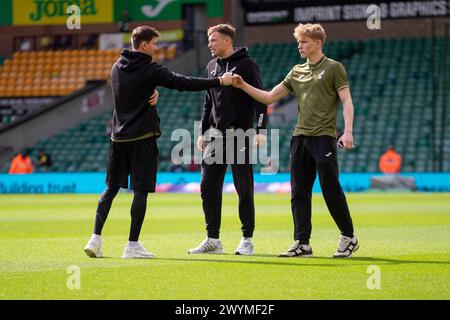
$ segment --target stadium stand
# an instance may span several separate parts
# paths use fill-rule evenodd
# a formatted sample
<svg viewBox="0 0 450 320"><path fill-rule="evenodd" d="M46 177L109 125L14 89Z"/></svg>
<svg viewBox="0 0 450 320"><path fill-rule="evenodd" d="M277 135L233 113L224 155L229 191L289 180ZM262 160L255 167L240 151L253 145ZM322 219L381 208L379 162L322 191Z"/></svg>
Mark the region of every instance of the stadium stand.
<svg viewBox="0 0 450 320"><path fill-rule="evenodd" d="M357 148L351 152L340 152L339 157L342 172L378 172L378 158L389 145L395 146L396 150L403 156L403 172L422 172L431 170L429 151L431 128L431 95L429 67L424 57L424 52L430 52L431 40L424 38L399 38L388 40L381 39L361 41L328 41L324 51L329 57L343 62L348 71L355 108L354 134ZM53 166L45 170L56 171L105 171L109 137L105 134L111 111L100 116L33 146L33 158L37 156L37 149L43 149L50 153L54 162ZM159 140L160 156L160 171L169 171L171 147L178 142L170 142L170 133L177 128L184 128L190 130L192 137L194 130L193 121L199 120L202 108L203 93L176 93L164 88L158 88L160 95L158 107L163 133ZM260 67L263 82L266 88L271 88L282 80L294 64L301 63L295 43L281 44L256 45L251 48L251 55L257 62ZM290 138L297 119L289 119L283 124L276 127L280 132L280 170L288 171ZM342 112L339 112L338 127L343 127ZM450 130L446 130L446 141L450 141ZM86 71L76 71L76 75L84 76ZM449 154L450 146L447 142L445 149ZM450 115L447 115L446 123L450 124ZM87 67L91 60L83 60ZM106 74L90 70L100 76ZM447 160L445 170L450 170ZM5 172L6 168L2 166L0 172ZM450 64L450 56L446 57ZM439 58L438 50L435 55Z"/></svg>
<svg viewBox="0 0 450 320"><path fill-rule="evenodd" d="M55 101L56 97L40 97L22 98L16 97L18 98L0 98L0 128L5 125L9 124L22 117L29 114L34 112L40 109L44 106L46 106Z"/></svg>
<svg viewBox="0 0 450 320"><path fill-rule="evenodd" d="M106 80L109 76L112 65L117 59L121 49L102 50L88 49L89 50L25 51L16 51L12 58L4 60L4 65L0 65L0 127L4 124L8 124L23 116L31 113L46 105L54 98L65 96L85 86L87 80ZM159 49L158 61L174 59L177 54L177 46L164 44ZM40 98L46 102L36 103ZM27 97L27 102L22 98Z"/></svg>
<svg viewBox="0 0 450 320"><path fill-rule="evenodd" d="M112 65L121 50L91 50L30 51L16 51L11 59L6 59L0 67L0 127L8 124L24 116L32 113L49 104L59 97L65 96L84 87L89 80L107 80Z"/></svg>
<svg viewBox="0 0 450 320"><path fill-rule="evenodd" d="M113 62L116 60L119 52L116 50L92 50L40 51L19 51L15 52L12 59L5 60L3 65L0 69L0 97L13 97L34 96L43 97L54 96L64 96L84 86L87 80L103 80L107 78ZM76 64L76 68L72 67Z"/></svg>

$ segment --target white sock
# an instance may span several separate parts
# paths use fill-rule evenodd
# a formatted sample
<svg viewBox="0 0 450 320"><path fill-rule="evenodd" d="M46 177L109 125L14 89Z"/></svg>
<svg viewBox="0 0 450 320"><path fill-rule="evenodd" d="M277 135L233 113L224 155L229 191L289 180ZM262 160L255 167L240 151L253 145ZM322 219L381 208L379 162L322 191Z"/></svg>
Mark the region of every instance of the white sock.
<svg viewBox="0 0 450 320"><path fill-rule="evenodd" d="M215 244L217 244L219 241L219 239L213 238L208 238L209 241Z"/></svg>
<svg viewBox="0 0 450 320"><path fill-rule="evenodd" d="M96 241L98 242L102 242L102 238L101 235L93 234L92 235L91 239Z"/></svg>
<svg viewBox="0 0 450 320"><path fill-rule="evenodd" d="M137 242L139 241L128 241L128 247L134 248L132 247L137 247L139 243Z"/></svg>
<svg viewBox="0 0 450 320"><path fill-rule="evenodd" d="M252 237L242 237L242 240L247 241L252 241Z"/></svg>

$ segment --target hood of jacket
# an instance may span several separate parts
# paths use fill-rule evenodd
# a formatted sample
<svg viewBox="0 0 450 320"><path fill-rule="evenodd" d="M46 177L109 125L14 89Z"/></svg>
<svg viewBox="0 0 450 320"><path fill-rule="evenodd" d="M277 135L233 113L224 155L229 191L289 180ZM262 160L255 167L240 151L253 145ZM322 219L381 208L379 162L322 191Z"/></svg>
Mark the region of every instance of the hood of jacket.
<svg viewBox="0 0 450 320"><path fill-rule="evenodd" d="M229 65L234 65L236 61L241 59L243 58L247 58L249 57L248 48L246 47L237 47L239 48L235 48L235 52L230 56L226 58L223 59L219 58L216 59L216 63L215 67L214 74L216 74L218 65L219 66L226 71L225 72L231 71L229 67Z"/></svg>
<svg viewBox="0 0 450 320"><path fill-rule="evenodd" d="M126 73L135 71L136 70L141 68L146 65L150 64L152 61L152 57L144 53L137 51L132 51L125 49L121 51L121 56L118 63L119 68Z"/></svg>
<svg viewBox="0 0 450 320"><path fill-rule="evenodd" d="M226 58L222 59L219 58L218 60L222 62L232 61L233 60L237 60L245 57L249 57L248 48L246 47L237 47L232 55Z"/></svg>

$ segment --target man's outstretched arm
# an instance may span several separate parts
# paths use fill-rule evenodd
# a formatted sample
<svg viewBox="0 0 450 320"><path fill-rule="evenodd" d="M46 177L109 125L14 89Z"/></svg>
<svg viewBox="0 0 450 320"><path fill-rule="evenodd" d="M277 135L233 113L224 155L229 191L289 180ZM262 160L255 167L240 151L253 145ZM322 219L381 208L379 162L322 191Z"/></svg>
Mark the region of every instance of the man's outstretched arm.
<svg viewBox="0 0 450 320"><path fill-rule="evenodd" d="M190 77L175 73L160 65L158 65L155 71L154 77L153 81L156 86L162 86L171 89L175 89L181 91L199 91L223 85L231 85L232 77L231 79L231 74L224 74L223 76L216 78L200 78Z"/></svg>
<svg viewBox="0 0 450 320"><path fill-rule="evenodd" d="M234 74L233 77L233 86L241 89L253 98L258 101L266 105L269 105L289 95L288 91L281 83L274 87L270 92L255 88L243 80L240 75Z"/></svg>

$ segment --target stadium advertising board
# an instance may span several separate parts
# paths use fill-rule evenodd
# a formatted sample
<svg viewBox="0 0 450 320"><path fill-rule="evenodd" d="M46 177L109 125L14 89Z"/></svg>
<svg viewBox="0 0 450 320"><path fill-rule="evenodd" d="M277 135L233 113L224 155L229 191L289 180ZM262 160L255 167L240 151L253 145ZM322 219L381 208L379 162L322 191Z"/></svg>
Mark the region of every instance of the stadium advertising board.
<svg viewBox="0 0 450 320"><path fill-rule="evenodd" d="M39 173L18 175L0 174L0 194L31 194L66 193L101 193L104 188L105 173L101 172L83 173ZM159 172L156 190L157 192L184 193L199 193L201 176L197 173L181 173ZM450 191L450 173L404 173L402 177L414 179L418 191L445 192ZM279 173L275 175L265 175L255 174L254 178L255 184L255 193L290 193L290 175L286 173ZM344 192L360 192L369 190L371 186L371 179L383 177L381 173L342 173L339 178ZM224 193L236 193L231 173L226 173L224 180ZM321 192L321 187L317 178L313 186L312 192Z"/></svg>
<svg viewBox="0 0 450 320"><path fill-rule="evenodd" d="M450 0L424 1L368 1L364 0L348 1L336 1L332 0L324 1L296 0L243 0L243 6L245 10L245 21L247 25L270 24L296 23L305 22L336 22L345 21L366 20L372 13L367 11L370 5L377 5L380 9L380 14L382 19L414 18L427 17L450 16Z"/></svg>
<svg viewBox="0 0 450 320"><path fill-rule="evenodd" d="M131 46L131 33L125 33L101 34L99 38L99 50L105 50L117 48L122 48ZM178 42L182 41L185 32L181 29L174 29L170 30L161 31L160 34L159 41L158 39L159 44L168 43Z"/></svg>
<svg viewBox="0 0 450 320"><path fill-rule="evenodd" d="M67 19L72 15L68 11L68 6L75 5L80 8L81 23L108 23L113 22L113 0L71 0L67 1L55 0L13 0L12 5L12 25L57 25L66 24Z"/></svg>
<svg viewBox="0 0 450 320"><path fill-rule="evenodd" d="M4 0L6 1L2 1L2 8L0 11L0 26L7 25L11 25L12 23L12 14L11 16L12 8L12 0Z"/></svg>
<svg viewBox="0 0 450 320"><path fill-rule="evenodd" d="M206 15L211 18L216 17L223 17L223 0L145 0L136 0L134 1L115 1L115 21L120 21L122 17L122 13L126 9L130 17L135 21L160 20L179 20L183 18L183 5L190 4L188 5L203 4L206 6Z"/></svg>

